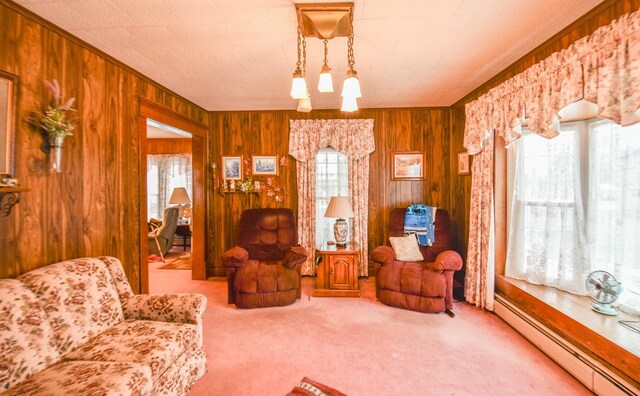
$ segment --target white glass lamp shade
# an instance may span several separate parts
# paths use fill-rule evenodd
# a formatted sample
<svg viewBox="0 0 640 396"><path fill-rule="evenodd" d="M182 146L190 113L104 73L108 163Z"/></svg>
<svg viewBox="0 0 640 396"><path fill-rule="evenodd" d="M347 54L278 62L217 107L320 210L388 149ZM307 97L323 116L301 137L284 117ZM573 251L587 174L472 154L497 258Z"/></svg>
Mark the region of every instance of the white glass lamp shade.
<svg viewBox="0 0 640 396"><path fill-rule="evenodd" d="M186 190L186 188L182 187L175 187L170 197L169 204L178 204L180 205L192 203L191 202L190 198Z"/></svg>
<svg viewBox="0 0 640 396"><path fill-rule="evenodd" d="M330 72L331 70L328 65L324 65L321 70L318 86L318 92L325 93L334 92L332 77Z"/></svg>
<svg viewBox="0 0 640 396"><path fill-rule="evenodd" d="M362 97L359 81L358 77L356 72L352 70L348 70L346 78L343 85L343 89L341 95L343 97L349 97L358 98Z"/></svg>
<svg viewBox="0 0 640 396"><path fill-rule="evenodd" d="M352 218L356 216L353 211L350 203L347 197L333 196L330 201L324 216L330 218Z"/></svg>
<svg viewBox="0 0 640 396"><path fill-rule="evenodd" d="M353 112L358 110L357 99L354 97L343 97L341 109L341 111L348 112Z"/></svg>
<svg viewBox="0 0 640 396"><path fill-rule="evenodd" d="M293 74L292 85L290 94L292 98L297 99L304 99L307 95L307 91L306 82L302 74L302 71L298 68Z"/></svg>
<svg viewBox="0 0 640 396"><path fill-rule="evenodd" d="M297 111L300 112L310 112L312 109L311 98L309 93L307 91L305 98L299 100Z"/></svg>

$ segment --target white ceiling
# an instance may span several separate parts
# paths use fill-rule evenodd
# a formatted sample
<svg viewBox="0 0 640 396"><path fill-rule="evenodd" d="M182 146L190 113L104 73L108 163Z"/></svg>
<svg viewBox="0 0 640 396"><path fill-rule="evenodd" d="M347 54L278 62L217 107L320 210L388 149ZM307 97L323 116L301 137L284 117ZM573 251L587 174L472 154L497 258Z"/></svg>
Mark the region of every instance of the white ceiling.
<svg viewBox="0 0 640 396"><path fill-rule="evenodd" d="M208 110L260 110L295 109L298 103L289 96L290 83L296 60L296 22L295 2L291 0L15 0L20 4ZM363 108L449 106L597 5L602 0L356 0L354 14L354 54L363 94L358 103ZM329 41L329 64L333 71L335 93L321 95L315 87L322 62L322 42L310 37L307 41L308 80L314 109L340 108L339 94L346 70L346 38L337 38Z"/></svg>

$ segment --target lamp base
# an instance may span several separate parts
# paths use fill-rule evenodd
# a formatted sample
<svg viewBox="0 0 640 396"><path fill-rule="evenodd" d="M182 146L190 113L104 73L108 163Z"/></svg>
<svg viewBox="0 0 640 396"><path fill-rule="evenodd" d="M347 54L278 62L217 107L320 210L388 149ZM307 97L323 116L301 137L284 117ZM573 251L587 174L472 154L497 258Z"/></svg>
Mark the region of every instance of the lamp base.
<svg viewBox="0 0 640 396"><path fill-rule="evenodd" d="M348 238L348 224L346 220L342 218L338 218L334 225L334 234L336 242L336 246L341 247L346 247Z"/></svg>

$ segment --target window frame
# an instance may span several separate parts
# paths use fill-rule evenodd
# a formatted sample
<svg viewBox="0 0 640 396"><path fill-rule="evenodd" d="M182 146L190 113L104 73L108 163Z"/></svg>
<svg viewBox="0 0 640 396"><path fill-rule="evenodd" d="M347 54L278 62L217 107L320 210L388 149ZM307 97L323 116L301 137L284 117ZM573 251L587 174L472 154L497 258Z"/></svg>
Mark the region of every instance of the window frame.
<svg viewBox="0 0 640 396"><path fill-rule="evenodd" d="M322 213L317 212L322 206L318 205L319 198L326 201L325 210L328 205L330 199L332 195L319 197L318 190L318 184L320 180L320 176L319 172L320 168L320 162L317 160L321 153L335 153L336 175L336 183L337 195L349 196L349 159L345 154L331 147L326 147L319 150L316 156L316 192L315 196L316 218L315 236L316 242L316 247L320 247L324 242L333 241L335 242L335 238L330 230L328 234L323 233L320 236L318 232L321 224L326 226L327 222ZM345 172L341 172L341 166L345 167ZM340 176L344 176L345 180L340 180ZM326 162L322 164L330 164Z"/></svg>

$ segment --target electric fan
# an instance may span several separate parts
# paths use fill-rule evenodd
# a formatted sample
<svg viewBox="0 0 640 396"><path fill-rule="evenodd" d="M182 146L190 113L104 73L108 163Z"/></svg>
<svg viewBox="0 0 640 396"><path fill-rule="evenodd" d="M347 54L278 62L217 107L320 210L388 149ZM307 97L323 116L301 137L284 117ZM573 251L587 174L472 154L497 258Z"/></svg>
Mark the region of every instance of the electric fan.
<svg viewBox="0 0 640 396"><path fill-rule="evenodd" d="M586 289L592 300L592 309L597 312L602 314L616 316L618 313L609 305L616 301L623 289L620 283L616 280L614 276L606 271L598 270L589 274L586 280Z"/></svg>

